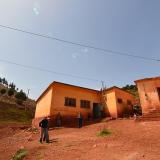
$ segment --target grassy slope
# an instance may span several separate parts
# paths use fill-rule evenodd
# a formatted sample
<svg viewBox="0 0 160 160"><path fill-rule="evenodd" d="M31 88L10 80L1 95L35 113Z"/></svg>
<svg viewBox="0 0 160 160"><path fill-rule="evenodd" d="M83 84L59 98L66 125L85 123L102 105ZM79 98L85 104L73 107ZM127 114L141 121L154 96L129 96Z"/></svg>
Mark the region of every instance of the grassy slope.
<svg viewBox="0 0 160 160"><path fill-rule="evenodd" d="M24 108L18 108L17 106L11 105L6 104L2 106L2 103L0 106L0 124L9 124L13 123L20 124L31 124L32 116L32 111L29 110L25 111Z"/></svg>

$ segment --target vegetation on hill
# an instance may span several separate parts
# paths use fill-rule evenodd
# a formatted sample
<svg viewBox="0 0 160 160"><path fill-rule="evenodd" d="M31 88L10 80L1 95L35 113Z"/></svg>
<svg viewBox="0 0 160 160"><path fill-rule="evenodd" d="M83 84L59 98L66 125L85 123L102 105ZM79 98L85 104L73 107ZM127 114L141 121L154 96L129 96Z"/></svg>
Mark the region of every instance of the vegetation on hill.
<svg viewBox="0 0 160 160"><path fill-rule="evenodd" d="M134 95L135 99L135 104L133 108L135 114L136 113L138 115L142 115L142 109L140 103L139 94L138 93L138 89L136 85L126 85L126 86L122 88L124 90L129 92Z"/></svg>
<svg viewBox="0 0 160 160"><path fill-rule="evenodd" d="M0 95L1 93L0 97L1 96L5 97L0 99L4 99L4 101L6 96L11 97L11 99L15 99L15 102L20 105L22 105L24 101L28 100L27 99L27 96L25 92L22 90L19 91L19 90L13 82L12 83L8 83L8 82L5 78L1 78L0 76Z"/></svg>
<svg viewBox="0 0 160 160"><path fill-rule="evenodd" d="M9 124L13 123L24 124L31 124L31 119L32 121L34 111L28 109L26 110L23 108L22 107L11 104L7 104L7 103L0 102L0 124Z"/></svg>
<svg viewBox="0 0 160 160"><path fill-rule="evenodd" d="M122 89L129 92L135 96L135 98L139 99L138 89L136 85L127 85L123 87L122 88Z"/></svg>
<svg viewBox="0 0 160 160"><path fill-rule="evenodd" d="M35 107L36 104L34 100L28 98L27 94L22 90L16 87L17 86L13 83L9 83L5 78L1 78L0 76L0 124L7 123L7 124L10 123L31 123L32 118L34 117Z"/></svg>

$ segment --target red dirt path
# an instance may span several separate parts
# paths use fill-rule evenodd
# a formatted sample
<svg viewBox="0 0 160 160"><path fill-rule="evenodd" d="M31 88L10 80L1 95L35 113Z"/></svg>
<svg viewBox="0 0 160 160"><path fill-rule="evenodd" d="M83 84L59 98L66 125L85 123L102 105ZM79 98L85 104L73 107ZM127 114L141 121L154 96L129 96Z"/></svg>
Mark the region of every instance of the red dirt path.
<svg viewBox="0 0 160 160"><path fill-rule="evenodd" d="M0 160L9 160L14 153L19 149L25 147L29 152L29 153L25 160L160 160L160 122L135 122L132 120L116 120L107 122L103 123L100 123L84 127L82 129L74 128L64 128L56 129L49 131L50 137L52 143L48 144L41 144L38 142L39 134L34 134L30 132L23 130L18 130L14 131L10 128L4 128L0 129ZM112 134L106 137L97 137L96 135L102 128L107 128L111 130Z"/></svg>

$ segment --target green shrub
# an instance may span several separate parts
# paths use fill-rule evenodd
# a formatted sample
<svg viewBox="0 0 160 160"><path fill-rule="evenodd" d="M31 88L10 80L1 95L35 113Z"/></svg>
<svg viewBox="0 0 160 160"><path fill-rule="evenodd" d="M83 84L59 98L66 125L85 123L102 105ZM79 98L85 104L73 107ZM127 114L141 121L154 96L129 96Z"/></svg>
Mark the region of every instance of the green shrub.
<svg viewBox="0 0 160 160"><path fill-rule="evenodd" d="M11 160L22 160L27 156L28 152L26 149L19 149L12 158Z"/></svg>
<svg viewBox="0 0 160 160"><path fill-rule="evenodd" d="M8 91L8 96L13 96L14 94L14 90L10 88Z"/></svg>
<svg viewBox="0 0 160 160"><path fill-rule="evenodd" d="M18 92L17 93L15 96L16 98L21 100L26 101L27 97L25 93L21 90L22 91Z"/></svg>
<svg viewBox="0 0 160 160"><path fill-rule="evenodd" d="M15 91L16 86L13 82L9 84L9 87Z"/></svg>
<svg viewBox="0 0 160 160"><path fill-rule="evenodd" d="M6 89L1 89L1 91L0 91L2 95L6 93Z"/></svg>
<svg viewBox="0 0 160 160"><path fill-rule="evenodd" d="M111 131L107 130L108 129L104 129L98 133L97 136L100 137L104 137L110 135L111 135Z"/></svg>

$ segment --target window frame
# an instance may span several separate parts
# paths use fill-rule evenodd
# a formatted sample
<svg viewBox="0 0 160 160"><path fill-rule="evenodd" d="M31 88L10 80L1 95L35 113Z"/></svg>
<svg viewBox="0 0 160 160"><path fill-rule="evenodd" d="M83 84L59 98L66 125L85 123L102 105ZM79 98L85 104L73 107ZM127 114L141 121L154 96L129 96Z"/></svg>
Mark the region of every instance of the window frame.
<svg viewBox="0 0 160 160"><path fill-rule="evenodd" d="M71 107L76 107L76 98L66 97L65 98L64 106Z"/></svg>
<svg viewBox="0 0 160 160"><path fill-rule="evenodd" d="M121 98L117 98L117 102L120 104L124 103L123 102L123 99Z"/></svg>
<svg viewBox="0 0 160 160"><path fill-rule="evenodd" d="M80 108L90 109L91 107L91 101L87 100L80 100Z"/></svg>

